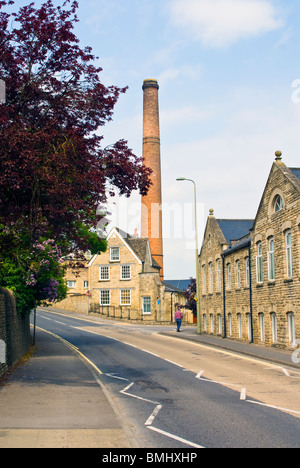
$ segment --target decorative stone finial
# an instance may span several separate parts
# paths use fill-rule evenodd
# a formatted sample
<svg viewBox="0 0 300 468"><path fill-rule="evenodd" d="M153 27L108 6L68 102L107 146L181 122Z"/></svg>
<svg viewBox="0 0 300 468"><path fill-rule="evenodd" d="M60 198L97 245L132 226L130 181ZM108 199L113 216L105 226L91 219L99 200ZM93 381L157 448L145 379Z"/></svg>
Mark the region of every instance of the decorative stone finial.
<svg viewBox="0 0 300 468"><path fill-rule="evenodd" d="M214 209L210 209L209 211L209 215L212 216L214 216Z"/></svg>
<svg viewBox="0 0 300 468"><path fill-rule="evenodd" d="M277 151L275 152L276 160L277 161L281 161L282 159L282 153L281 151Z"/></svg>

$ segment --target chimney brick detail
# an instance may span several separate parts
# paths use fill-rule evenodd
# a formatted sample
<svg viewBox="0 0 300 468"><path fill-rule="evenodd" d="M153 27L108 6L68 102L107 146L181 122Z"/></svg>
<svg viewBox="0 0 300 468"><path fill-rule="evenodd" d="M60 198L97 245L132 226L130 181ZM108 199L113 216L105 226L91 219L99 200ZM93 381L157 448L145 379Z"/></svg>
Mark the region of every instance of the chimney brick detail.
<svg viewBox="0 0 300 468"><path fill-rule="evenodd" d="M152 169L151 179L152 183L147 195L142 197L142 209L141 232L141 236L149 238L150 247L152 256L161 267L161 278L163 278L163 246L162 223L162 209L161 168L160 145L159 111L158 92L159 87L156 80L145 80L143 86L144 97L143 108L143 156L144 164Z"/></svg>

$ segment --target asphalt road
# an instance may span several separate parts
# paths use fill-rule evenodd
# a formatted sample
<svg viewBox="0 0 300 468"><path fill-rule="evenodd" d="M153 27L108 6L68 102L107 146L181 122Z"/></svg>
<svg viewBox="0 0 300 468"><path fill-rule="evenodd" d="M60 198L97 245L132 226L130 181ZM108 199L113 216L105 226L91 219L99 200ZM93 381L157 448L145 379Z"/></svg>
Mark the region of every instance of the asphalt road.
<svg viewBox="0 0 300 468"><path fill-rule="evenodd" d="M289 381L287 375L275 366L223 352L159 334L161 327L142 326L109 321L78 318L72 316L55 314L45 310L38 310L36 326L55 334L77 347L81 354L102 372L101 379L117 405L120 412L142 447L153 448L279 448L300 447L300 414L299 401L300 375L294 374ZM283 411L276 408L287 408L291 411Z"/></svg>

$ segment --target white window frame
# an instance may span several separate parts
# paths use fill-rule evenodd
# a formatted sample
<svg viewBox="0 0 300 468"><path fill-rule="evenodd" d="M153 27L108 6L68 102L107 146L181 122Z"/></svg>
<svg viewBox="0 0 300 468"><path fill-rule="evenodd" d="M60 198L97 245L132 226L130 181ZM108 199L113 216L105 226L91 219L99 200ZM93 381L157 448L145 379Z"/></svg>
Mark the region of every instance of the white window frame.
<svg viewBox="0 0 300 468"><path fill-rule="evenodd" d="M100 305L103 306L110 306L110 298L111 300L110 290L108 289L101 289L99 293L100 298L99 296Z"/></svg>
<svg viewBox="0 0 300 468"><path fill-rule="evenodd" d="M218 322L219 334L222 334L222 315L220 314L218 314Z"/></svg>
<svg viewBox="0 0 300 468"><path fill-rule="evenodd" d="M228 315L229 331L229 336L232 336L233 331L232 322L232 315L230 312Z"/></svg>
<svg viewBox="0 0 300 468"><path fill-rule="evenodd" d="M289 345L293 347L296 347L297 345L296 339L295 322L295 316L293 312L290 312L287 314L288 324L289 341Z"/></svg>
<svg viewBox="0 0 300 468"><path fill-rule="evenodd" d="M268 277L269 281L274 281L275 279L275 242L274 237L270 237L272 238L269 238L268 243L269 248L268 251Z"/></svg>
<svg viewBox="0 0 300 468"><path fill-rule="evenodd" d="M142 299L143 315L151 315L151 296L143 296ZM150 305L150 310L145 310L149 307Z"/></svg>
<svg viewBox="0 0 300 468"><path fill-rule="evenodd" d="M287 272L287 278L293 278L293 256L292 237L292 233L290 229L286 231L285 236L286 252Z"/></svg>
<svg viewBox="0 0 300 468"><path fill-rule="evenodd" d="M76 281L74 280L67 280L67 287L70 289L75 289L76 287Z"/></svg>
<svg viewBox="0 0 300 468"><path fill-rule="evenodd" d="M130 306L131 304L131 290L129 289L121 289L120 292L120 305L123 306ZM124 303L124 299L126 299L125 301ZM126 297L124 296L129 295Z"/></svg>
<svg viewBox="0 0 300 468"><path fill-rule="evenodd" d="M281 195L277 194L274 199L274 213L276 213L282 211L284 209L284 205L283 198L282 199Z"/></svg>
<svg viewBox="0 0 300 468"><path fill-rule="evenodd" d="M252 340L252 334L251 319L251 315L249 312L247 315L246 313L247 323L248 339L251 340Z"/></svg>
<svg viewBox="0 0 300 468"><path fill-rule="evenodd" d="M265 343L265 317L263 313L260 313L259 316L260 330L260 334L261 342Z"/></svg>
<svg viewBox="0 0 300 468"><path fill-rule="evenodd" d="M237 283L237 288L240 289L241 287L241 275L240 260L237 260L236 263L236 267Z"/></svg>
<svg viewBox="0 0 300 468"><path fill-rule="evenodd" d="M210 325L211 333L214 333L214 315L212 314L210 314Z"/></svg>
<svg viewBox="0 0 300 468"><path fill-rule="evenodd" d="M121 280L131 280L131 265L121 265Z"/></svg>
<svg viewBox="0 0 300 468"><path fill-rule="evenodd" d="M257 244L257 254L256 261L257 279L257 283L263 283L263 258L262 247L262 243L260 240Z"/></svg>
<svg viewBox="0 0 300 468"><path fill-rule="evenodd" d="M228 285L228 290L231 290L232 286L232 282L231 269L231 263L228 263L227 265L227 269Z"/></svg>
<svg viewBox="0 0 300 468"><path fill-rule="evenodd" d="M203 295L206 295L207 291L206 286L206 265L203 265L202 268L203 284Z"/></svg>
<svg viewBox="0 0 300 468"><path fill-rule="evenodd" d="M120 260L120 248L118 247L110 247L110 261L113 262L119 262ZM117 252L117 256L116 254Z"/></svg>
<svg viewBox="0 0 300 468"><path fill-rule="evenodd" d="M88 289L89 285L89 282L88 281L84 281L84 288L87 289Z"/></svg>
<svg viewBox="0 0 300 468"><path fill-rule="evenodd" d="M210 292L212 295L213 291L213 265L211 261L209 264L210 283Z"/></svg>
<svg viewBox="0 0 300 468"><path fill-rule="evenodd" d="M217 289L220 294L221 291L221 261L219 258L217 261Z"/></svg>
<svg viewBox="0 0 300 468"><path fill-rule="evenodd" d="M275 345L277 342L277 317L275 312L272 312L271 315L271 325L272 337L272 341Z"/></svg>
<svg viewBox="0 0 300 468"><path fill-rule="evenodd" d="M108 265L102 265L104 266L100 266L99 273L99 277L100 281L109 281L110 279L110 269ZM105 272L107 273L104 273Z"/></svg>
<svg viewBox="0 0 300 468"><path fill-rule="evenodd" d="M207 332L207 314L205 314L207 313L203 314L203 321L204 327L204 331Z"/></svg>
<svg viewBox="0 0 300 468"><path fill-rule="evenodd" d="M245 278L246 282L246 287L250 287L250 259L248 256L245 260L245 266L246 274Z"/></svg>
<svg viewBox="0 0 300 468"><path fill-rule="evenodd" d="M237 314L238 324L238 331L239 339L242 339L242 332L243 334L242 325L242 314L240 313Z"/></svg>

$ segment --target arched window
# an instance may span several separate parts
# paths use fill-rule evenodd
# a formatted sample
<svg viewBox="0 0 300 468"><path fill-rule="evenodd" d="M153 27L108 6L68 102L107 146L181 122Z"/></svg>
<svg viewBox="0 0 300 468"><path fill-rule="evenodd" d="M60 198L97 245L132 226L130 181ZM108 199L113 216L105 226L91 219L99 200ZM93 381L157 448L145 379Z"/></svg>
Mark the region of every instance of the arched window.
<svg viewBox="0 0 300 468"><path fill-rule="evenodd" d="M284 209L284 203L282 198L279 194L275 197L273 205L274 209L274 213L278 212Z"/></svg>

